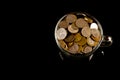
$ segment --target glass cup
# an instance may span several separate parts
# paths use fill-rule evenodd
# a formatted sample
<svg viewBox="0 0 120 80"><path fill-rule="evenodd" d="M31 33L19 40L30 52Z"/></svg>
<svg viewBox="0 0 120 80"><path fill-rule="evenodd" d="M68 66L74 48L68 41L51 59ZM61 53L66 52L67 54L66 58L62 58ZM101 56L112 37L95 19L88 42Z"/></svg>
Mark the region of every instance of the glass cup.
<svg viewBox="0 0 120 80"><path fill-rule="evenodd" d="M110 36L106 36L103 34L103 30L102 26L98 20L93 16L85 12L72 12L67 14L66 13L63 17L62 16L59 20L56 25L54 34L56 43L57 43L57 45L60 50L60 54L61 54L72 59L81 59L86 57L90 57L90 59L92 55L93 57L93 52L94 54L96 50L100 47L107 47L111 46L111 45L113 41L112 42L112 37Z"/></svg>

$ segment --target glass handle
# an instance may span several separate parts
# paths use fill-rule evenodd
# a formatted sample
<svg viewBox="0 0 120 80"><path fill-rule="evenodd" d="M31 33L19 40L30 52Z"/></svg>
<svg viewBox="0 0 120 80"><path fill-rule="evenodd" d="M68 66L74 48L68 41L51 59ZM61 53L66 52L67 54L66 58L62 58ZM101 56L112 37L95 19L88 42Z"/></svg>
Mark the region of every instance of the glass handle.
<svg viewBox="0 0 120 80"><path fill-rule="evenodd" d="M100 46L101 47L108 47L112 45L113 41L111 36L105 36L107 35L103 36L103 40Z"/></svg>

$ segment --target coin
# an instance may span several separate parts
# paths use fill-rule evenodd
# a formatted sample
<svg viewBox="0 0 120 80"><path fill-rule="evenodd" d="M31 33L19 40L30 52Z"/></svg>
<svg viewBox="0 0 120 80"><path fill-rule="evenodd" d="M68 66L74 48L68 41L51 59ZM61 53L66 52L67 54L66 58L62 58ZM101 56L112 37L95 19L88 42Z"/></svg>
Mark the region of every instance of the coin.
<svg viewBox="0 0 120 80"><path fill-rule="evenodd" d="M83 27L81 31L82 35L85 37L90 37L91 33L91 31L89 27Z"/></svg>
<svg viewBox="0 0 120 80"><path fill-rule="evenodd" d="M93 36L91 36L93 40L98 41L100 41L101 37L100 31L97 29L91 29L91 35Z"/></svg>
<svg viewBox="0 0 120 80"><path fill-rule="evenodd" d="M91 23L90 25L90 29L98 29L98 25L95 23Z"/></svg>
<svg viewBox="0 0 120 80"><path fill-rule="evenodd" d="M88 53L92 51L92 47L90 46L85 46L84 50L83 48L83 53Z"/></svg>
<svg viewBox="0 0 120 80"><path fill-rule="evenodd" d="M75 22L77 20L77 16L73 14L68 14L66 18L66 22L71 23Z"/></svg>
<svg viewBox="0 0 120 80"><path fill-rule="evenodd" d="M83 48L82 46L79 46L78 53L81 54L82 54Z"/></svg>
<svg viewBox="0 0 120 80"><path fill-rule="evenodd" d="M93 41L90 37L88 38L87 39L87 44L90 46L95 46L95 41Z"/></svg>
<svg viewBox="0 0 120 80"><path fill-rule="evenodd" d="M83 35L81 39L79 42L75 42L79 45L85 45L87 41L87 40Z"/></svg>
<svg viewBox="0 0 120 80"><path fill-rule="evenodd" d="M68 45L68 47L71 47L72 46L74 42L69 42Z"/></svg>
<svg viewBox="0 0 120 80"><path fill-rule="evenodd" d="M78 27L77 27L73 24L72 24L68 26L68 31L71 33L77 33L79 31Z"/></svg>
<svg viewBox="0 0 120 80"><path fill-rule="evenodd" d="M58 40L62 40L66 38L65 37L67 36L67 30L66 32L65 28L60 28L56 31L56 35L58 39Z"/></svg>
<svg viewBox="0 0 120 80"><path fill-rule="evenodd" d="M69 35L65 38L65 42L70 42L74 41L74 35L72 34L70 35Z"/></svg>
<svg viewBox="0 0 120 80"><path fill-rule="evenodd" d="M67 45L63 40L59 40L59 43L61 47L65 50L68 50L68 46Z"/></svg>
<svg viewBox="0 0 120 80"><path fill-rule="evenodd" d="M89 27L89 24L82 18L80 18L76 20L76 25L78 28Z"/></svg>
<svg viewBox="0 0 120 80"><path fill-rule="evenodd" d="M76 54L77 53L79 48L78 44L74 43L73 46L72 46L67 50L71 53Z"/></svg>
<svg viewBox="0 0 120 80"><path fill-rule="evenodd" d="M101 36L100 35L100 33L98 29L91 29L91 34L95 37Z"/></svg>
<svg viewBox="0 0 120 80"><path fill-rule="evenodd" d="M69 24L64 20L60 22L58 26L62 28L67 28Z"/></svg>
<svg viewBox="0 0 120 80"><path fill-rule="evenodd" d="M82 37L80 33L76 33L75 35L75 39L74 42L76 42L80 41Z"/></svg>
<svg viewBox="0 0 120 80"><path fill-rule="evenodd" d="M100 41L101 40L101 36L95 37L92 35L91 38L95 41Z"/></svg>
<svg viewBox="0 0 120 80"><path fill-rule="evenodd" d="M84 18L88 23L92 23L94 21L92 19L86 16Z"/></svg>

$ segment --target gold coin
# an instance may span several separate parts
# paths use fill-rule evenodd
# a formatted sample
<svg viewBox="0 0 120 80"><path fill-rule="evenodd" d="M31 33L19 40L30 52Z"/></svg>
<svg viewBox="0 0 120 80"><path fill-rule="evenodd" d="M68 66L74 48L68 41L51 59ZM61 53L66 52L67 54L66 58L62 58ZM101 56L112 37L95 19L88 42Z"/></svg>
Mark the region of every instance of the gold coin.
<svg viewBox="0 0 120 80"><path fill-rule="evenodd" d="M78 44L74 43L73 46L72 46L68 49L68 53L69 52L73 54L76 54L77 53L79 48Z"/></svg>
<svg viewBox="0 0 120 80"><path fill-rule="evenodd" d="M92 19L86 16L84 18L88 23L92 23L94 21Z"/></svg>
<svg viewBox="0 0 120 80"><path fill-rule="evenodd" d="M67 32L65 28L60 28L56 31L56 35L58 39L58 40L62 40L65 39L66 35L67 37Z"/></svg>
<svg viewBox="0 0 120 80"><path fill-rule="evenodd" d="M59 40L59 43L61 47L65 50L68 50L68 46L67 45L63 40Z"/></svg>
<svg viewBox="0 0 120 80"><path fill-rule="evenodd" d="M70 35L65 38L65 42L70 42L74 41L74 35L72 34Z"/></svg>
<svg viewBox="0 0 120 80"><path fill-rule="evenodd" d="M77 33L79 30L79 28L74 25L76 24L72 24L68 26L68 31L71 33Z"/></svg>
<svg viewBox="0 0 120 80"><path fill-rule="evenodd" d="M68 14L66 18L66 22L71 23L75 22L77 20L77 16L73 14Z"/></svg>
<svg viewBox="0 0 120 80"><path fill-rule="evenodd" d="M100 41L101 40L101 36L96 37L92 36L90 37L95 41Z"/></svg>
<svg viewBox="0 0 120 80"><path fill-rule="evenodd" d="M85 37L90 37L91 33L91 31L89 27L83 27L81 31L81 34Z"/></svg>
<svg viewBox="0 0 120 80"><path fill-rule="evenodd" d="M89 27L89 24L82 18L80 18L76 20L76 25L78 28Z"/></svg>
<svg viewBox="0 0 120 80"><path fill-rule="evenodd" d="M81 39L79 42L76 43L79 45L85 45L87 41L87 40L83 35Z"/></svg>
<svg viewBox="0 0 120 80"><path fill-rule="evenodd" d="M70 42L67 44L69 48L70 47L72 46L74 42Z"/></svg>
<svg viewBox="0 0 120 80"><path fill-rule="evenodd" d="M65 21L62 21L57 25L62 28L67 28L69 24L64 20Z"/></svg>
<svg viewBox="0 0 120 80"><path fill-rule="evenodd" d="M75 34L75 38L74 42L76 42L80 41L82 37L80 33L76 33L78 34Z"/></svg>
<svg viewBox="0 0 120 80"><path fill-rule="evenodd" d="M83 53L88 53L92 51L92 47L90 46L85 46L84 50L83 48Z"/></svg>
<svg viewBox="0 0 120 80"><path fill-rule="evenodd" d="M87 39L87 44L90 46L95 46L95 41L93 41L90 37L88 38Z"/></svg>
<svg viewBox="0 0 120 80"><path fill-rule="evenodd" d="M82 54L83 48L82 46L79 46L78 53L81 54Z"/></svg>

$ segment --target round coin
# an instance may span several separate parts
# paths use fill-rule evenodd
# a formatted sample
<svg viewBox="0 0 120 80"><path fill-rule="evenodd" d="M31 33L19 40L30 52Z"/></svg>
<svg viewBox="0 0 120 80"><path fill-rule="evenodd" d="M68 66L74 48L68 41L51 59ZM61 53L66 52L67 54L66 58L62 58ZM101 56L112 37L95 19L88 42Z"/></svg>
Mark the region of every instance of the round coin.
<svg viewBox="0 0 120 80"><path fill-rule="evenodd" d="M77 27L73 24L68 26L68 31L71 33L77 33L79 31L78 27Z"/></svg>
<svg viewBox="0 0 120 80"><path fill-rule="evenodd" d="M87 39L87 44L90 46L95 46L95 41L93 41L90 37L88 38Z"/></svg>
<svg viewBox="0 0 120 80"><path fill-rule="evenodd" d="M83 53L88 53L92 51L92 47L91 46L87 46L83 49Z"/></svg>
<svg viewBox="0 0 120 80"><path fill-rule="evenodd" d="M76 25L78 28L89 27L89 24L82 18L80 18L76 20Z"/></svg>
<svg viewBox="0 0 120 80"><path fill-rule="evenodd" d="M58 26L62 28L67 28L69 24L64 20L60 22Z"/></svg>
<svg viewBox="0 0 120 80"><path fill-rule="evenodd" d="M90 37L91 33L91 31L89 27L83 27L81 31L82 35L85 37Z"/></svg>
<svg viewBox="0 0 120 80"><path fill-rule="evenodd" d="M69 35L65 38L65 42L70 42L74 41L74 35L72 34L70 35Z"/></svg>
<svg viewBox="0 0 120 80"><path fill-rule="evenodd" d="M79 46L75 43L74 42L73 46L72 46L67 50L71 53L76 54L78 52Z"/></svg>
<svg viewBox="0 0 120 80"><path fill-rule="evenodd" d="M77 16L73 14L68 14L66 18L66 22L71 23L75 22L77 20Z"/></svg>
<svg viewBox="0 0 120 80"><path fill-rule="evenodd" d="M90 25L90 29L98 29L98 25L95 23L91 23Z"/></svg>
<svg viewBox="0 0 120 80"><path fill-rule="evenodd" d="M58 40L62 40L66 38L65 37L67 36L67 30L66 32L65 28L60 28L56 31L56 35L58 39Z"/></svg>
<svg viewBox="0 0 120 80"><path fill-rule="evenodd" d="M91 32L92 36L97 38L100 37L100 31L97 29L91 29Z"/></svg>
<svg viewBox="0 0 120 80"><path fill-rule="evenodd" d="M91 34L95 37L101 36L100 35L100 33L98 29L91 29Z"/></svg>

